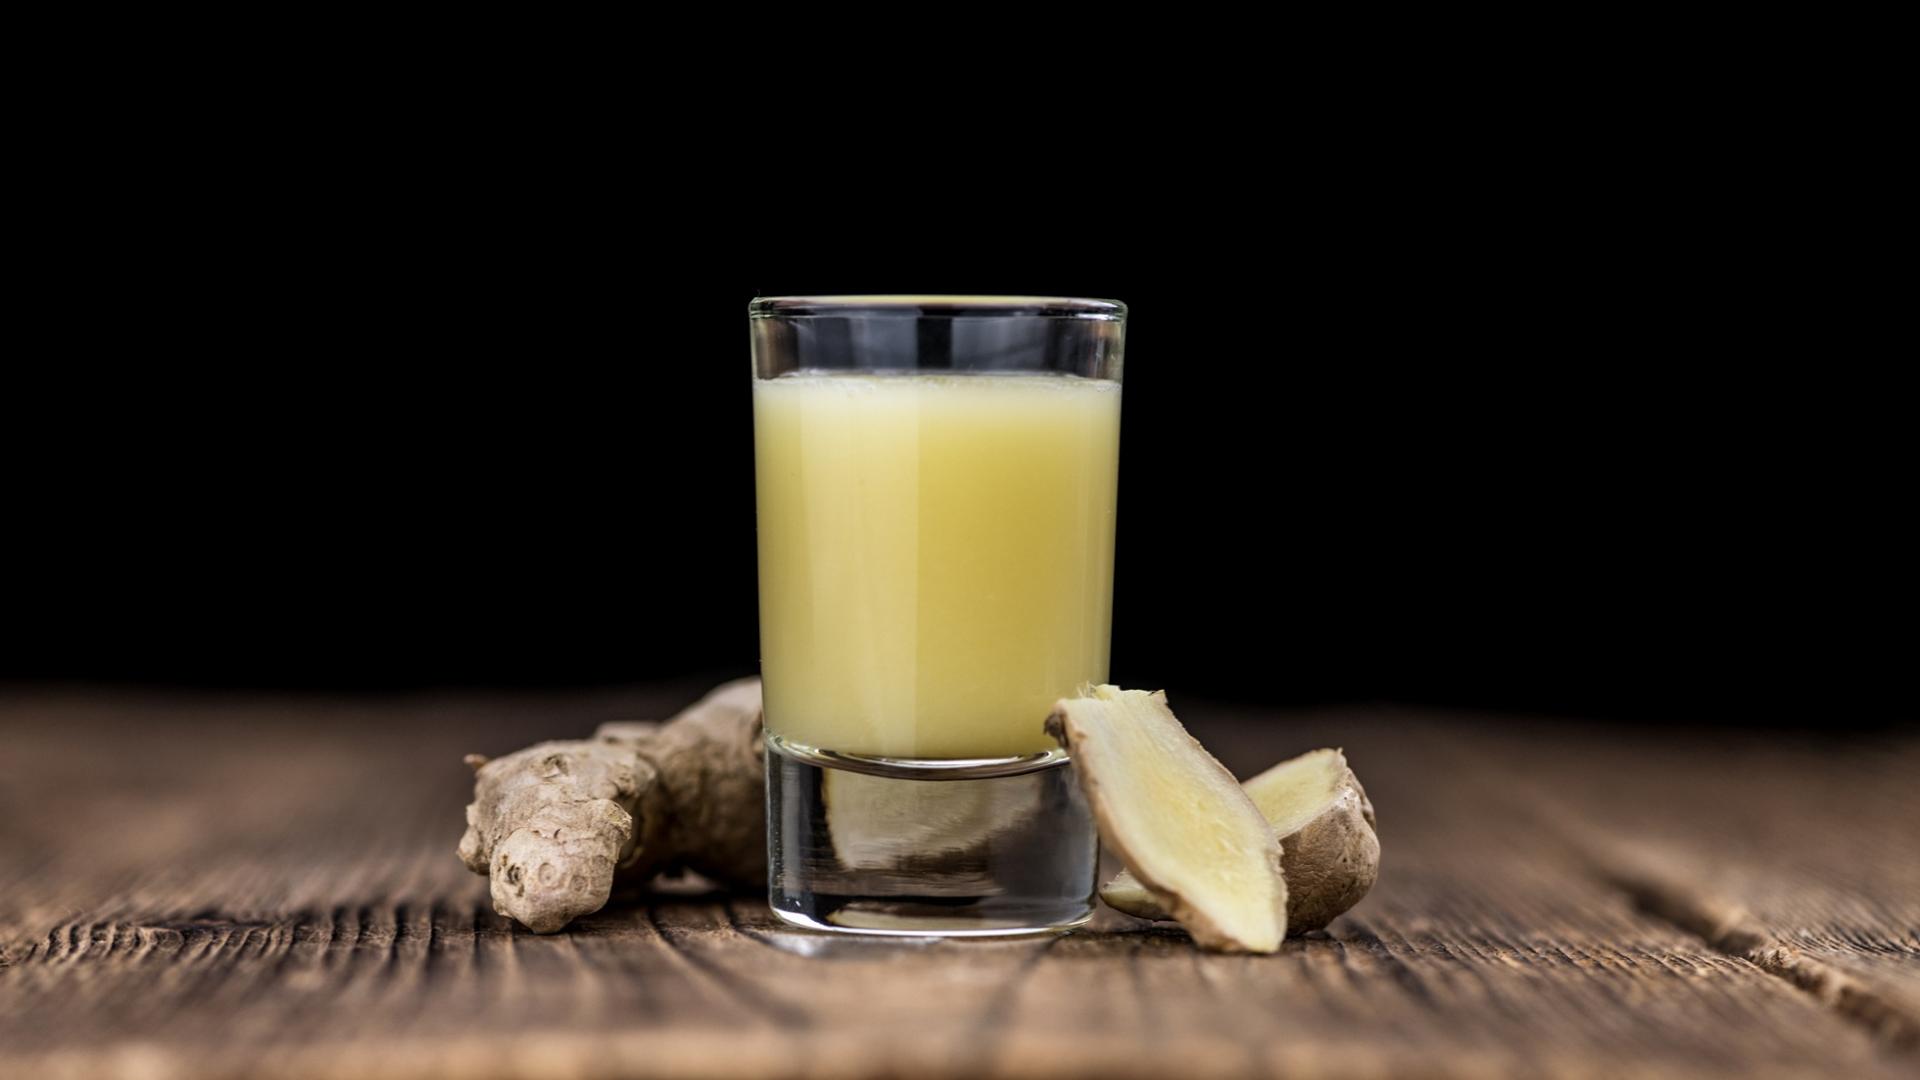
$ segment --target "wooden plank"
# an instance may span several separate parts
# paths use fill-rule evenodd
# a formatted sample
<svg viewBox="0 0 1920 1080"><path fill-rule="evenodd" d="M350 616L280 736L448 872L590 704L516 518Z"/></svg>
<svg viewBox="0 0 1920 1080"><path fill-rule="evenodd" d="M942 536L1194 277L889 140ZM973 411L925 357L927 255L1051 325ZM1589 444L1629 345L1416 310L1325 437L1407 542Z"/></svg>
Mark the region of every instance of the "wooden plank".
<svg viewBox="0 0 1920 1080"><path fill-rule="evenodd" d="M1572 732L1583 768L1568 770L1508 729L1488 729L1475 737L1477 751L1498 754L1525 776L1546 775L1551 783L1528 779L1528 797L1547 809L1556 830L1589 855L1603 876L1649 912L1808 991L1886 1041L1906 1050L1920 1049L1920 828L1920 739L1854 734L1837 746L1803 734L1734 740L1691 732L1651 744L1627 744L1596 731Z"/></svg>
<svg viewBox="0 0 1920 1080"><path fill-rule="evenodd" d="M1860 1028L1842 1033L1821 1002L1663 918L1651 917L1579 840L1615 834L1592 828L1576 838L1566 823L1614 812L1620 789L1591 764L1604 746L1632 759L1620 732L1549 723L1487 723L1479 718L1373 711L1302 716L1263 732L1200 713L1194 726L1243 776L1282 755L1317 745L1344 744L1379 813L1383 846L1382 884L1362 906L1332 928L1347 964L1362 965L1370 995L1388 980L1427 1008L1404 1008L1390 1031L1428 1028L1382 1065L1387 1071L1425 1071L1419 1056L1429 1048L1450 1047L1442 1061L1474 1061L1503 1072L1573 1071L1604 1062L1636 1071L1723 1072L1841 1068L1871 1073L1900 1054ZM1683 780L1694 759L1674 757L1677 768L1644 765L1647 788L1633 794L1645 812L1662 786ZM1769 782L1764 774L1720 793L1715 817L1739 817ZM1393 1046L1370 1032L1367 1050Z"/></svg>
<svg viewBox="0 0 1920 1080"><path fill-rule="evenodd" d="M1622 876L1626 861L1652 850L1695 896L1734 897L1770 935L1862 978L1889 1002L1913 976L1913 840L1885 819L1913 808L1896 775L1917 753L1912 740L1878 746L1864 775L1858 754L1743 744L1734 767L1698 782L1710 745L1651 761L1614 733L1377 711L1302 713L1261 724L1239 709L1182 708L1197 731L1242 773L1314 744L1344 743L1380 811L1385 858L1381 885L1355 913L1271 958L1196 954L1180 932L1105 912L1090 931L1030 942L877 941L789 931L753 897L664 896L599 912L557 937L527 935L488 910L484 885L452 857L471 778L458 755L584 732L603 720L666 715L697 687L555 699L445 698L351 702L38 695L0 704L0 1075L206 1076L1021 1075L1800 1075L1814 1071L1900 1076L1913 1062L1898 1036L1700 933ZM1864 860L1839 849L1847 843L1878 849Z"/></svg>

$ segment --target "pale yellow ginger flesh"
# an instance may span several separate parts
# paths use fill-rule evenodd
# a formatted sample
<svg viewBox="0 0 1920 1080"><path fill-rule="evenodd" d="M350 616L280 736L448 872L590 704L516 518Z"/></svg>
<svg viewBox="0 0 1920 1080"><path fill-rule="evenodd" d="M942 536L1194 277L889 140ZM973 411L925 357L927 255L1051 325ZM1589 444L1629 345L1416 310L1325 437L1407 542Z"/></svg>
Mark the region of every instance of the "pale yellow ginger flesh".
<svg viewBox="0 0 1920 1080"><path fill-rule="evenodd" d="M1319 749L1279 763L1242 785L1280 838L1284 853L1282 866L1288 889L1288 929L1295 934L1320 929L1359 902L1376 880L1380 852L1373 809L1340 749ZM1170 918L1169 910L1131 872L1122 872L1101 890L1102 899L1116 909L1145 919Z"/></svg>
<svg viewBox="0 0 1920 1080"><path fill-rule="evenodd" d="M1082 696L1057 702L1047 722L1047 731L1067 747L1105 843L1132 869L1142 887L1187 929L1199 946L1218 950L1269 953L1278 949L1286 933L1287 896L1280 868L1281 849L1271 825L1230 773L1190 736L1171 711L1165 695L1103 686L1085 688Z"/></svg>

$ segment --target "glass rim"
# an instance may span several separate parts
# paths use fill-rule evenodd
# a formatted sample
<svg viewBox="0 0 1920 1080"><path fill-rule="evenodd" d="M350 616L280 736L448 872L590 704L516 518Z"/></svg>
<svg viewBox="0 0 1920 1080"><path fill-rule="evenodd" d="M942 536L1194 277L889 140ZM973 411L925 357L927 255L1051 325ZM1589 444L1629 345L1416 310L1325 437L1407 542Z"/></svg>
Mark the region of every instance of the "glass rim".
<svg viewBox="0 0 1920 1080"><path fill-rule="evenodd" d="M825 317L897 318L1038 318L1101 321L1125 321L1128 307L1118 300L1051 296L910 294L860 294L756 297L749 305L749 319L783 319Z"/></svg>

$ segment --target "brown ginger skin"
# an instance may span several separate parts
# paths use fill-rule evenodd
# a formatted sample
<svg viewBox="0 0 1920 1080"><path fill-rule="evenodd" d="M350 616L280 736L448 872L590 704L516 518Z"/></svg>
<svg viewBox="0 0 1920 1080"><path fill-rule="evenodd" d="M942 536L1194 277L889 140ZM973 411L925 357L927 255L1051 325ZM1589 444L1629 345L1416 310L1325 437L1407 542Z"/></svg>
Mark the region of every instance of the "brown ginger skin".
<svg viewBox="0 0 1920 1080"><path fill-rule="evenodd" d="M491 761L475 754L466 758L478 776L458 854L471 871L489 875L495 909L539 933L550 933L606 904L616 879L643 882L664 871L685 867L729 886L764 884L766 860L759 680L747 679L723 685L666 723L608 723L590 739L542 743Z"/></svg>
<svg viewBox="0 0 1920 1080"><path fill-rule="evenodd" d="M1289 885L1289 932L1302 933L1322 929L1357 904L1377 881L1380 852L1374 809L1362 786L1349 767L1341 793L1332 805L1303 828L1282 840L1283 854L1282 866Z"/></svg>

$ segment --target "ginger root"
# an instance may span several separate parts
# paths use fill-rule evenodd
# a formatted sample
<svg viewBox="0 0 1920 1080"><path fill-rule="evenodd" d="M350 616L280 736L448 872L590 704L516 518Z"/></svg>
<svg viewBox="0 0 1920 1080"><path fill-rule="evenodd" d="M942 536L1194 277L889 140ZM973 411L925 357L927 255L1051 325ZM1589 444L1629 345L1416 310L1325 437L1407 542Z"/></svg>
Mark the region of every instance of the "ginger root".
<svg viewBox="0 0 1920 1080"><path fill-rule="evenodd" d="M730 886L762 885L767 875L760 680L745 679L723 685L666 723L604 723L591 739L541 743L495 760L471 754L466 760L476 771L476 789L457 854L472 872L489 875L494 909L539 933L551 933L607 904L615 879L643 882L664 871L686 868Z"/></svg>
<svg viewBox="0 0 1920 1080"><path fill-rule="evenodd" d="M1081 697L1058 701L1046 723L1048 732L1067 747L1104 841L1116 851L1148 894L1184 926L1202 948L1270 954L1278 949L1287 930L1287 886L1281 871L1281 848L1272 827L1232 775L1188 734L1171 711L1163 692L1126 691L1106 685L1085 688Z"/></svg>
<svg viewBox="0 0 1920 1080"><path fill-rule="evenodd" d="M1243 787L1279 836L1283 851L1282 870L1288 886L1288 932L1296 934L1321 929L1359 902L1377 880L1380 851L1372 805L1340 749L1318 749L1277 764L1245 782ZM1101 889L1102 899L1117 910L1146 919L1169 919L1169 913L1130 872L1124 871Z"/></svg>

